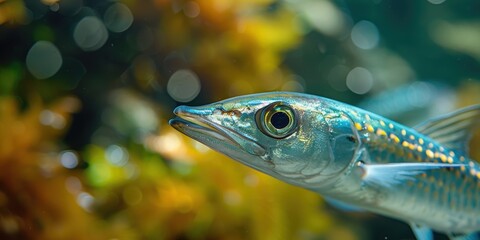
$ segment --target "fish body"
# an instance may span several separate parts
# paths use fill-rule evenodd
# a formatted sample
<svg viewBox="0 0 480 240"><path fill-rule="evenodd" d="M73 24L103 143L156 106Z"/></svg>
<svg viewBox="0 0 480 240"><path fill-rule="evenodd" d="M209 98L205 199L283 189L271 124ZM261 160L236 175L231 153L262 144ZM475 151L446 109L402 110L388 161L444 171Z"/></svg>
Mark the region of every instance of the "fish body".
<svg viewBox="0 0 480 240"><path fill-rule="evenodd" d="M312 95L283 92L276 92L242 96L199 107L179 106L173 112L178 116L169 123L183 133L244 164L291 184L311 190L336 201L404 221L411 225L417 238L424 240L432 238L431 229L453 236L472 233L480 230L480 166L468 157L466 145L472 130L479 124L480 106L475 106L424 123L415 128L410 128L364 110L336 101Z"/></svg>

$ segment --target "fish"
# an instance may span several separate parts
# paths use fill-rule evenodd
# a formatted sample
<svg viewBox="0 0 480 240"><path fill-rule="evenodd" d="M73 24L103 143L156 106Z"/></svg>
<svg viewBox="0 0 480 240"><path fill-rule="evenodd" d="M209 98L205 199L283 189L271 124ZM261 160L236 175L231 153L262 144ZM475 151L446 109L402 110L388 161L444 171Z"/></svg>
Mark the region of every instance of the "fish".
<svg viewBox="0 0 480 240"><path fill-rule="evenodd" d="M445 234L451 239L476 239L476 232L480 231L480 165L468 156L468 142L476 128L480 126L480 105L475 105L428 120L412 128L351 105L319 96L290 92L267 92L240 96L201 106L179 106L174 109L175 117L169 121L170 125L180 132L241 163L287 183L313 191L338 203L400 220L410 225L416 238L420 240L433 240L433 231Z"/></svg>

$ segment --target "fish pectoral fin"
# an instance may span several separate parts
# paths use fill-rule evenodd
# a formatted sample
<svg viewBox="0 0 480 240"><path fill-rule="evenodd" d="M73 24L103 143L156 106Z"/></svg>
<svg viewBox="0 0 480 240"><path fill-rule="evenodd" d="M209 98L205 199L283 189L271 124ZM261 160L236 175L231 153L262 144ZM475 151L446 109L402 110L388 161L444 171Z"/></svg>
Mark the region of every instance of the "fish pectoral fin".
<svg viewBox="0 0 480 240"><path fill-rule="evenodd" d="M415 181L415 176L429 171L440 169L458 168L466 165L462 164L434 163L389 163L387 164L361 164L357 165L361 168L361 178L365 184L370 184L383 186L388 187L392 187L392 186L405 183L405 181Z"/></svg>
<svg viewBox="0 0 480 240"><path fill-rule="evenodd" d="M453 150L459 154L467 156L468 154L468 143L475 129L480 128L480 105L474 105L459 110L449 114L443 115L433 119L424 122L415 127L417 131L435 140L439 143Z"/></svg>
<svg viewBox="0 0 480 240"><path fill-rule="evenodd" d="M417 240L433 240L433 234L432 230L428 227L420 225L414 223L410 223L410 226Z"/></svg>

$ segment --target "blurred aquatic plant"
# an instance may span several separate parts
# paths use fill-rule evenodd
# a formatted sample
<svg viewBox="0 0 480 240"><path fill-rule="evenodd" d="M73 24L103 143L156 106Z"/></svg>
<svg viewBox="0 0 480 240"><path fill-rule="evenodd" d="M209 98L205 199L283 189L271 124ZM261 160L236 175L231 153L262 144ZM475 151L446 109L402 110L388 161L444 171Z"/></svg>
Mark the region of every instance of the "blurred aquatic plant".
<svg viewBox="0 0 480 240"><path fill-rule="evenodd" d="M0 239L63 239L73 236L89 236L94 237L96 233L103 236L94 223L98 223L93 216L87 213L77 202L74 195L70 194L65 186L73 179L79 180L74 174L70 174L61 164L62 152L58 141L68 128L70 122L71 114L79 110L79 101L73 97L67 97L61 98L50 104L46 105L37 97L33 97L28 101L29 107L20 111L18 99L8 96L2 96L0 102L0 163ZM76 157L77 153L69 152Z"/></svg>
<svg viewBox="0 0 480 240"><path fill-rule="evenodd" d="M435 42L443 47L469 55L476 59L480 63L480 49L477 44L480 40L480 33L478 30L480 27L480 22L477 21L453 22L440 21L433 25L431 30L431 34Z"/></svg>
<svg viewBox="0 0 480 240"><path fill-rule="evenodd" d="M169 84L168 92L173 99L183 102L193 100L198 94L222 97L264 90L287 89L292 90L292 84L284 85L290 81L295 81L292 74L282 65L283 54L294 47L300 42L302 34L301 26L293 11L286 7L271 0L231 1L202 0L198 1L177 1L157 0L155 11L160 11L160 20L154 34L156 47L162 54L161 74ZM178 72L188 73L181 76L184 81L178 79ZM132 9L142 8L142 6L133 4ZM201 80L202 85L196 84L198 76ZM151 79L137 76L137 80ZM142 61L136 63L146 63Z"/></svg>
<svg viewBox="0 0 480 240"><path fill-rule="evenodd" d="M458 95L459 101L458 105L461 107L463 106L467 106L480 103L480 80L476 79L468 79L463 81L458 90ZM480 146L480 129L474 133L470 142L470 147L469 151L472 158L480 162L480 148L477 146Z"/></svg>
<svg viewBox="0 0 480 240"><path fill-rule="evenodd" d="M0 25L7 23L12 24L16 24L23 23L27 21L28 16L26 16L24 5L22 0L2 0L4 1L0 1Z"/></svg>

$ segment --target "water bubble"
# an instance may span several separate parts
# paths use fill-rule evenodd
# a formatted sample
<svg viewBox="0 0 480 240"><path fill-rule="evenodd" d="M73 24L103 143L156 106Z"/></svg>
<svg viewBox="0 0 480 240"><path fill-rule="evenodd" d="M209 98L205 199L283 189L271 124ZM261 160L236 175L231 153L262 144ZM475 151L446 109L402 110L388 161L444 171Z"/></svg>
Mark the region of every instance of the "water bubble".
<svg viewBox="0 0 480 240"><path fill-rule="evenodd" d="M111 146L107 147L105 154L106 159L112 164L118 166L124 166L128 161L129 156L127 151L123 148L117 145L109 145Z"/></svg>
<svg viewBox="0 0 480 240"><path fill-rule="evenodd" d="M56 129L60 129L64 128L66 124L66 119L65 121L64 117L57 113L53 112L49 110L43 110L40 114L40 121L43 125L52 127Z"/></svg>
<svg viewBox="0 0 480 240"><path fill-rule="evenodd" d="M39 79L43 79L48 78L56 74L62 65L63 61L60 52L56 46L50 42L46 41L38 41L31 47L27 54L26 61L26 65L28 69L32 75Z"/></svg>
<svg viewBox="0 0 480 240"><path fill-rule="evenodd" d="M353 92L359 94L364 94L371 90L373 86L373 77L371 73L367 69L360 67L356 67L349 72L346 79L346 84L349 89Z"/></svg>
<svg viewBox="0 0 480 240"><path fill-rule="evenodd" d="M80 20L76 26L73 35L75 42L82 50L87 51L93 51L98 49L102 47L106 42L108 38L108 32L105 26L101 20L96 17L92 16L88 16Z"/></svg>
<svg viewBox="0 0 480 240"><path fill-rule="evenodd" d="M88 211L92 211L94 209L92 209L94 202L94 197L90 194L85 192L81 192L83 193L78 194L76 199L78 204L83 208Z"/></svg>
<svg viewBox="0 0 480 240"><path fill-rule="evenodd" d="M40 122L44 125L48 126L52 125L55 119L55 113L49 110L43 110L40 114Z"/></svg>
<svg viewBox="0 0 480 240"><path fill-rule="evenodd" d="M82 188L82 184L80 180L76 177L74 176L70 176L66 178L65 182L65 186L68 192L72 193L73 194L77 194L81 192Z"/></svg>
<svg viewBox="0 0 480 240"><path fill-rule="evenodd" d="M128 29L132 24L134 19L132 14L130 10L126 5L119 3L115 3L110 6L106 11L104 15L104 22L106 26L110 31L119 33L124 31Z"/></svg>
<svg viewBox="0 0 480 240"><path fill-rule="evenodd" d="M50 5L50 10L54 12L55 12L59 11L60 5L58 3L54 3Z"/></svg>
<svg viewBox="0 0 480 240"><path fill-rule="evenodd" d="M70 151L65 151L61 153L60 154L60 161L61 163L65 168L72 169L76 167L77 167L79 161L77 156L74 152Z"/></svg>
<svg viewBox="0 0 480 240"><path fill-rule="evenodd" d="M183 9L184 14L188 17L193 18L197 17L200 13L200 9L199 4L193 1L190 1L184 4Z"/></svg>
<svg viewBox="0 0 480 240"><path fill-rule="evenodd" d="M379 41L379 33L377 28L372 22L363 20L355 24L351 32L351 38L354 44L358 47L362 49L367 49L365 50L371 49L377 46Z"/></svg>
<svg viewBox="0 0 480 240"><path fill-rule="evenodd" d="M175 72L170 78L167 84L167 91L170 96L175 100L179 102L188 102L194 99L199 94L201 86L198 77L195 73L190 70L182 69Z"/></svg>

